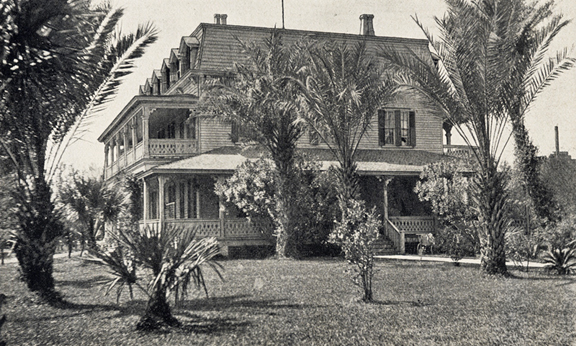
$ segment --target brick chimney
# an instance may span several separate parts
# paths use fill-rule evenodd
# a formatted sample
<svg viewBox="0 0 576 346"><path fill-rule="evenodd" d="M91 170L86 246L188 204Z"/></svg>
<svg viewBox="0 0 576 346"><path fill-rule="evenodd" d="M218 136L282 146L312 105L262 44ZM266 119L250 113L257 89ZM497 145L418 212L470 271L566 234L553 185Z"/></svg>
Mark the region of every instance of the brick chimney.
<svg viewBox="0 0 576 346"><path fill-rule="evenodd" d="M361 35L372 36L376 35L375 34L373 26L373 21L374 15L372 14L363 14L360 16L361 26Z"/></svg>
<svg viewBox="0 0 576 346"><path fill-rule="evenodd" d="M227 14L214 14L214 23L217 24L226 25L227 23Z"/></svg>

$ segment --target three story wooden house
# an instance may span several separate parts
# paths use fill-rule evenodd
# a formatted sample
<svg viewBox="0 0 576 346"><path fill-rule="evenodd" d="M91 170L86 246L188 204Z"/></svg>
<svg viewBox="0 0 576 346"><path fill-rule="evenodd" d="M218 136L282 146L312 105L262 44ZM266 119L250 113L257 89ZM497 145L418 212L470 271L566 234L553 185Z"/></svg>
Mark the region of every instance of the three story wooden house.
<svg viewBox="0 0 576 346"><path fill-rule="evenodd" d="M171 224L183 227L199 227L198 236L216 236L221 241L223 252L234 246L272 244L271 240L262 235L261 230L272 225L250 223L247 219L237 217L237 211L227 208L213 191L216 180L227 178L244 161L258 158L263 153L258 149L239 145L236 126L199 111L198 102L205 78L228 76L236 63L245 59L239 42L262 42L271 36L272 28L227 25L227 15L215 15L215 24L202 23L188 36L182 36L179 47L171 50L168 57L161 62L161 68L153 71L139 91L98 138L105 146L105 179L110 180L123 175L132 175L143 181L143 211L140 223L149 227L166 227ZM404 253L407 243L419 234L434 233L435 222L425 205L419 202L412 190L425 164L445 159L446 151L457 151L462 148L443 145L443 121L426 110L422 101L417 95L405 93L382 107L374 117L374 123L363 138L357 158L364 200L380 209L387 235L393 242L397 252ZM352 44L364 39L369 53L373 54L382 47L426 53L434 65L426 40L378 36L374 35L371 15L361 15L363 34L359 35L281 29L284 42L291 43L305 36L318 40L330 40ZM337 163L326 146L307 132L299 141L297 149L320 161L325 168ZM446 135L449 144L449 131Z"/></svg>

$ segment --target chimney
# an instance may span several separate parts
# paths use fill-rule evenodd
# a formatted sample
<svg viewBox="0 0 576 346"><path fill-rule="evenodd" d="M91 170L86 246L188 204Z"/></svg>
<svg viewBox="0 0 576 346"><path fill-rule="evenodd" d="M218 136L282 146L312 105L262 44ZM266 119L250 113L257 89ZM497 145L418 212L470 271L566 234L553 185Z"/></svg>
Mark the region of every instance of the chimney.
<svg viewBox="0 0 576 346"><path fill-rule="evenodd" d="M360 16L361 26L361 35L372 36L376 35L375 34L373 26L373 21L374 15L372 14L363 14Z"/></svg>
<svg viewBox="0 0 576 346"><path fill-rule="evenodd" d="M554 127L555 131L555 141L556 157L558 157L560 152L559 147L559 131L558 126L556 126Z"/></svg>
<svg viewBox="0 0 576 346"><path fill-rule="evenodd" d="M214 23L217 24L226 25L227 23L227 14L214 14Z"/></svg>

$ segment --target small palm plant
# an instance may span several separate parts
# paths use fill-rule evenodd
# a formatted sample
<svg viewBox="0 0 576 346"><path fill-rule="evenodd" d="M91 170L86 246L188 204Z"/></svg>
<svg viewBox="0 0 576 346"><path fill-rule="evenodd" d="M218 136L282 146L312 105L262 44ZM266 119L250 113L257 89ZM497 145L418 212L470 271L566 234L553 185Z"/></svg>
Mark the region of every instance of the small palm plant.
<svg viewBox="0 0 576 346"><path fill-rule="evenodd" d="M557 248L549 251L545 254L543 259L545 264L545 268L550 271L553 271L560 275L566 275L576 271L576 248L572 247L568 247L561 249Z"/></svg>
<svg viewBox="0 0 576 346"><path fill-rule="evenodd" d="M108 294L115 286L117 290L117 300L125 287L129 287L131 296L133 284L145 291L149 298L145 312L137 325L138 330L150 330L157 329L163 326L180 326L179 321L173 316L168 300L170 294L174 294L175 303L185 298L188 290L192 285L198 289L203 289L208 296L206 284L202 268L205 264L215 271L218 276L222 278L220 272L221 266L212 260L219 252L217 239L212 237L197 239L195 229L182 229L175 227L167 227L163 229L146 228L134 230L130 229L120 229L110 235L118 242L119 247L110 253L105 253L97 248L89 250L93 256L92 262L108 266L114 278L106 282ZM151 270L153 275L146 288L138 284L137 269L144 269Z"/></svg>

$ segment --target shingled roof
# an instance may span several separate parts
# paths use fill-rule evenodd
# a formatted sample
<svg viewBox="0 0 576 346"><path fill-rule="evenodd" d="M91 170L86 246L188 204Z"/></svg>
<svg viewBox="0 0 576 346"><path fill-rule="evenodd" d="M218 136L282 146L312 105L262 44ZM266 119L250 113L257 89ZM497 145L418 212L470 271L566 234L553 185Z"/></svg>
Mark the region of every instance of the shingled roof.
<svg viewBox="0 0 576 346"><path fill-rule="evenodd" d="M197 68L205 70L231 70L235 62L241 62L246 59L241 43L262 42L270 36L274 29L281 34L285 44L292 44L305 37L315 40L329 40L354 44L362 41L366 42L366 47L368 54L376 55L377 50L384 48L400 51L412 51L429 55L431 64L432 60L428 47L428 41L423 39L416 39L380 36L360 35L328 32L267 28L260 27L201 23L191 35L200 41L200 49Z"/></svg>
<svg viewBox="0 0 576 346"><path fill-rule="evenodd" d="M452 157L418 150L358 150L356 158L359 173L365 175L417 175L421 173L425 165L439 161L456 160ZM255 160L263 156L266 151L262 146L224 146L197 156L162 165L152 169L151 173L230 173L247 160ZM323 170L333 165L338 165L337 161L331 151L327 149L305 148L298 148L297 151L312 160L320 163Z"/></svg>

